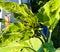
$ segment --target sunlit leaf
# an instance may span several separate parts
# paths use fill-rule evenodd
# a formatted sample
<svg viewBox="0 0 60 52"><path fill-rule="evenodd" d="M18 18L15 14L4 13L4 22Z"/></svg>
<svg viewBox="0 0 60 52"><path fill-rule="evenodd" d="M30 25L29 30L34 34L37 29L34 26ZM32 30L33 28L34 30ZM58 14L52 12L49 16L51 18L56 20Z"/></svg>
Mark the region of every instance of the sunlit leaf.
<svg viewBox="0 0 60 52"><path fill-rule="evenodd" d="M58 0L52 0L48 2L42 7L38 10L37 16L40 22L46 25L47 26L49 26L47 27L53 30L60 19L60 13L59 15L60 9L60 2L59 4L60 0L56 1Z"/></svg>

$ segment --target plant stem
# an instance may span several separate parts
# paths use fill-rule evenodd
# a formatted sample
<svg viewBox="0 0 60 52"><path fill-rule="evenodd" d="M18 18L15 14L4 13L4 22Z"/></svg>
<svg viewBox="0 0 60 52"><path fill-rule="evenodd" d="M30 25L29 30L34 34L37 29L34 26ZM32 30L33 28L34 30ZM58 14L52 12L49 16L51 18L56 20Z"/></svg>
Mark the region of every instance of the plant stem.
<svg viewBox="0 0 60 52"><path fill-rule="evenodd" d="M41 30L42 36L45 42L47 41L43 33L42 32Z"/></svg>
<svg viewBox="0 0 60 52"><path fill-rule="evenodd" d="M48 43L50 43L51 40L52 30L50 30L50 34L48 39Z"/></svg>

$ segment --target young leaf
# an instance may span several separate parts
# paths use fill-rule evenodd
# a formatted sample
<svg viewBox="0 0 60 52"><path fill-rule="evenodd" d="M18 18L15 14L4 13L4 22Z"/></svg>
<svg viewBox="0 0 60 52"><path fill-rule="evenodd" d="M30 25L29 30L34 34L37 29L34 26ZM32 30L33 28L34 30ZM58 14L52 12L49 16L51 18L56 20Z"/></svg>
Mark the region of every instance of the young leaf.
<svg viewBox="0 0 60 52"><path fill-rule="evenodd" d="M37 16L39 20L39 22L43 23L44 24L50 28L52 30L53 30L60 19L60 13L59 15L60 11L60 2L59 4L60 0L56 1L58 0L51 0L48 2L42 7L38 10Z"/></svg>

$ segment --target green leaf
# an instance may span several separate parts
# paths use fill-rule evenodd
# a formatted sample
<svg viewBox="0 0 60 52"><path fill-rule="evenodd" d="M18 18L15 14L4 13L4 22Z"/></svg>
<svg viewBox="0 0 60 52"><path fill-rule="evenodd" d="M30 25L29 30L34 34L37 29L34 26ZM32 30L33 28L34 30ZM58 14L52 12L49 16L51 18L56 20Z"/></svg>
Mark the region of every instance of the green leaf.
<svg viewBox="0 0 60 52"><path fill-rule="evenodd" d="M43 45L44 51L45 52L55 52L55 48L53 46L51 42L50 43L46 43Z"/></svg>
<svg viewBox="0 0 60 52"><path fill-rule="evenodd" d="M12 2L0 2L0 7L1 7L5 10L9 12L12 12L13 13L15 18L23 21L24 22L26 22L26 26L27 25L35 27L38 23L38 19L37 18L27 6L26 4L20 4L20 5L16 3ZM7 8L7 6L8 6L8 7Z"/></svg>
<svg viewBox="0 0 60 52"><path fill-rule="evenodd" d="M23 50L22 52L24 51L25 52L27 51L27 52L39 52L39 51L43 51L43 48L41 48L42 42L38 38L32 38L26 41L28 44L30 48L26 47ZM39 50L41 48L42 50ZM31 48L31 49L30 49Z"/></svg>
<svg viewBox="0 0 60 52"><path fill-rule="evenodd" d="M8 43L10 44L4 47L0 47L0 51L3 52L19 52L21 47L20 46L19 48L20 44L15 42L10 42L12 43Z"/></svg>
<svg viewBox="0 0 60 52"><path fill-rule="evenodd" d="M48 25L48 29L49 27L52 31L53 30L60 19L60 13L59 15L60 11L60 2L59 4L60 0L56 1L58 0L51 0L48 2L42 7L38 10L37 16L39 20L39 22L40 22L46 25L47 27Z"/></svg>
<svg viewBox="0 0 60 52"><path fill-rule="evenodd" d="M24 52L32 52L38 51L41 45L41 41L37 38L32 38L32 39L25 41L19 42L21 41L16 42L18 41L13 41L5 44L8 44L5 46L1 46L0 49L1 52L21 52L19 51ZM34 50L35 50L36 51L34 51Z"/></svg>
<svg viewBox="0 0 60 52"><path fill-rule="evenodd" d="M33 34L34 36L34 32L33 28L31 28L28 26L23 26L25 25L20 22L15 22L17 23L12 23L6 28L5 29L3 33L2 34L1 40L2 38L1 42L3 42L1 44L3 45L0 45L1 46L5 46L11 42L14 41L25 41L31 38L32 38Z"/></svg>
<svg viewBox="0 0 60 52"><path fill-rule="evenodd" d="M31 46L34 50L38 51L42 44L42 42L37 38L31 38L29 41L29 42Z"/></svg>
<svg viewBox="0 0 60 52"><path fill-rule="evenodd" d="M29 46L26 42L23 43L22 41L22 44L18 42L14 41L12 42L10 42L7 46L1 47L0 46L0 51L3 52L20 52L20 50L24 47L28 47L26 46L30 47Z"/></svg>

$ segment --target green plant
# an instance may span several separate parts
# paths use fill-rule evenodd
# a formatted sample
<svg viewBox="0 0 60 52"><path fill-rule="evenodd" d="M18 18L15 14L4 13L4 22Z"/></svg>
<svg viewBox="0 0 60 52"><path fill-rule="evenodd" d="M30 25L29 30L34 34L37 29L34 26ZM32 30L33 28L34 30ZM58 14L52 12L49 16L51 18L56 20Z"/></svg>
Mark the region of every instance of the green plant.
<svg viewBox="0 0 60 52"><path fill-rule="evenodd" d="M21 20L19 21L21 22L12 23L6 28L0 37L0 45L1 49L0 47L1 52L9 52L10 49L10 52L30 52L28 51L33 52L55 52L55 47L54 49L53 44L51 40L51 35L53 30L60 19L60 13L59 15L60 11L60 3L59 5L60 0L56 1L58 0L52 0L48 2L38 10L38 13L36 15L33 13L32 12L26 5L27 4L22 4L20 5L16 3L12 2L0 2L0 7L1 7L5 10L9 12L12 12L14 14L14 18L17 19ZM41 26L46 27L47 27L47 31L46 35L41 31L45 28L41 28ZM38 46L34 45L37 44L38 44Z"/></svg>
<svg viewBox="0 0 60 52"><path fill-rule="evenodd" d="M41 6L42 7L45 3L49 1L50 0L30 0L32 9L32 12L37 13L38 12L38 8L39 10Z"/></svg>

